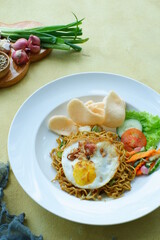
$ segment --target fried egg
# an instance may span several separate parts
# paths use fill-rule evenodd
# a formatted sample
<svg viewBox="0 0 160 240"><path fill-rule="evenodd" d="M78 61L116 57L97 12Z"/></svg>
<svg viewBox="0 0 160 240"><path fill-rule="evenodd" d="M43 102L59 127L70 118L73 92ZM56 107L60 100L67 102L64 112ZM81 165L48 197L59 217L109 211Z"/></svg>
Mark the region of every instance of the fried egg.
<svg viewBox="0 0 160 240"><path fill-rule="evenodd" d="M73 160L69 160L68 158L68 154L72 153L74 150L78 148L78 142L75 143L71 145L64 149L62 156L62 165L64 172L65 175L69 182L70 182L75 186L86 189L94 189L99 188L103 186L109 182L114 176L116 172L120 162L119 159L119 155L115 146L108 141L102 141L104 142L100 142L96 143L96 149L93 155L91 155L90 159L85 158L83 159L79 159L77 158ZM102 152L102 149L105 154L103 156Z"/></svg>

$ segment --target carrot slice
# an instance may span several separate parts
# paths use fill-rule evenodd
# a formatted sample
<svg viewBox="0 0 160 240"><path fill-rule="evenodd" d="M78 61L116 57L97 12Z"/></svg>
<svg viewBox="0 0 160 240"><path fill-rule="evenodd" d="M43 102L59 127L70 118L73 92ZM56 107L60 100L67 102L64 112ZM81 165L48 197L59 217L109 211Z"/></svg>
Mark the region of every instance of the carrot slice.
<svg viewBox="0 0 160 240"><path fill-rule="evenodd" d="M156 154L160 154L160 149L158 149L157 151L156 149ZM154 153L153 156L155 155ZM152 156L152 155L151 154L151 156Z"/></svg>
<svg viewBox="0 0 160 240"><path fill-rule="evenodd" d="M158 152L154 149L150 150L149 150L145 152L141 152L134 154L131 158L126 161L127 163L128 161L128 163L137 161L139 159L148 157L153 156L153 154L157 153Z"/></svg>
<svg viewBox="0 0 160 240"><path fill-rule="evenodd" d="M128 152L129 151L126 152L126 156L129 157L137 153L137 152L133 150L134 151Z"/></svg>
<svg viewBox="0 0 160 240"><path fill-rule="evenodd" d="M150 165L150 170L154 167L155 163L155 161L151 163L153 164Z"/></svg>
<svg viewBox="0 0 160 240"><path fill-rule="evenodd" d="M137 176L143 175L142 171L140 170L142 169L138 169L136 173Z"/></svg>
<svg viewBox="0 0 160 240"><path fill-rule="evenodd" d="M137 171L146 163L144 161L140 162L135 168L136 174L137 176Z"/></svg>
<svg viewBox="0 0 160 240"><path fill-rule="evenodd" d="M139 152L140 152L141 148L139 147L136 148L132 151L129 152L129 151L126 152L126 156L129 157Z"/></svg>

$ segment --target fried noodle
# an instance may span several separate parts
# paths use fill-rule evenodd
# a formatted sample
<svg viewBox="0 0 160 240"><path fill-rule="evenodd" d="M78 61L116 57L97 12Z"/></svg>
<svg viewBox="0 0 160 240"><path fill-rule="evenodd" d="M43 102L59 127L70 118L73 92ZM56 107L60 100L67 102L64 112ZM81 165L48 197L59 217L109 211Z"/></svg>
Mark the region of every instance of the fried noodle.
<svg viewBox="0 0 160 240"><path fill-rule="evenodd" d="M52 181L58 180L61 188L63 190L70 194L82 199L89 200L100 200L104 194L109 197L116 198L120 197L126 190L131 190L131 182L135 177L135 170L131 165L126 163L126 159L125 152L123 145L118 139L117 134L111 132L107 132L103 131L104 132L79 132L76 134L72 134L69 136L61 136L57 139L58 147L53 149L50 154L52 161L52 166L56 169L57 173L56 178ZM119 155L119 159L120 163L118 168L114 176L108 183L101 187L96 189L85 189L79 188L75 186L70 182L66 178L64 173L61 161L61 157L63 152L65 148L80 140L86 140L95 143L103 141L108 141L116 147L116 150Z"/></svg>

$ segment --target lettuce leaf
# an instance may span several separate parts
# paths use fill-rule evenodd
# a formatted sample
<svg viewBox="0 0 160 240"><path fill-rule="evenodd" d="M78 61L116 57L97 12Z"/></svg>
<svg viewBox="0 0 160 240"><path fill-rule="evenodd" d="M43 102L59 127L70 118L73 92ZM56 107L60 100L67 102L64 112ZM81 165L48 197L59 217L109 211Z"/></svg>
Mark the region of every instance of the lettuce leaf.
<svg viewBox="0 0 160 240"><path fill-rule="evenodd" d="M146 150L147 150L150 148L156 148L158 143L160 142L160 117L156 115L157 116L153 116L153 115L146 112L127 111L126 111L126 119L135 119L141 122L143 130L142 128L142 130L144 134L146 137L147 141Z"/></svg>

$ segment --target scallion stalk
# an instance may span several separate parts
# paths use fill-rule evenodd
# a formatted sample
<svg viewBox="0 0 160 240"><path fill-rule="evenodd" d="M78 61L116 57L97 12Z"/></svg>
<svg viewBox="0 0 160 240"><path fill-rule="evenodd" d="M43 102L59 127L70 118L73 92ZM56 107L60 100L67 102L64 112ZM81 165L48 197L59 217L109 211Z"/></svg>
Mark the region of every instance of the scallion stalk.
<svg viewBox="0 0 160 240"><path fill-rule="evenodd" d="M24 38L27 39L31 36L29 35L34 35L40 38L42 48L47 48L64 50L68 50L73 49L77 51L81 51L81 49L83 49L76 44L81 44L89 40L88 39L88 38L83 39L79 36L82 36L82 28L79 28L79 25L81 25L84 19L78 20L76 16L74 15L76 19L76 21L68 24L66 25L44 26L40 27L30 28L23 29L13 28L0 27L0 37L3 38L9 38L11 42L12 41L14 42L20 38Z"/></svg>

